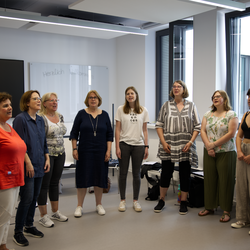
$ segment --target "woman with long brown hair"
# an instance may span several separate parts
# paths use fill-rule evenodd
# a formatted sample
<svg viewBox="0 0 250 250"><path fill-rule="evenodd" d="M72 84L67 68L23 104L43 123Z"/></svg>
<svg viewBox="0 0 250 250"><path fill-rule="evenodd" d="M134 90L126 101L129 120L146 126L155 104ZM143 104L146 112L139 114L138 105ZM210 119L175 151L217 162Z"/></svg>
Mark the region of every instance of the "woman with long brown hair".
<svg viewBox="0 0 250 250"><path fill-rule="evenodd" d="M204 149L204 193L205 209L199 212L198 216L205 216L210 214L214 214L214 209L220 206L223 211L224 211L222 217L220 218L220 222L226 222L230 221L231 217L230 213L232 209L234 189L235 180L236 158L234 139L238 124L238 119L236 113L231 110L230 101L226 92L222 90L218 90L213 93L211 110L205 113L202 121L201 132L201 137L205 146Z"/></svg>
<svg viewBox="0 0 250 250"><path fill-rule="evenodd" d="M126 182L129 165L130 156L132 160L133 188L133 207L137 212L141 212L142 209L138 201L140 188L140 169L142 160L148 158L148 137L147 124L149 120L148 112L146 108L141 106L139 102L139 96L137 91L133 86L126 88L125 95L125 104L119 107L118 108L115 118L116 122L115 138L116 144L116 154L118 158L119 162L120 171L119 180L120 196L121 200L118 210L122 212L126 211L126 198L125 194L126 190Z"/></svg>

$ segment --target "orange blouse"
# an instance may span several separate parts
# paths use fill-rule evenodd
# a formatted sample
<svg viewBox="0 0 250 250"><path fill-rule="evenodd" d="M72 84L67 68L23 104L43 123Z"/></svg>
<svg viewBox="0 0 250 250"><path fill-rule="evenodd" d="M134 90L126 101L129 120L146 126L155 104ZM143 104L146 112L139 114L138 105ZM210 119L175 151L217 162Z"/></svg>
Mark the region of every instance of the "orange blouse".
<svg viewBox="0 0 250 250"><path fill-rule="evenodd" d="M11 131L12 132L8 132L0 128L0 189L7 189L15 187L24 185L24 159L26 151L26 145L24 142L16 132L10 125Z"/></svg>

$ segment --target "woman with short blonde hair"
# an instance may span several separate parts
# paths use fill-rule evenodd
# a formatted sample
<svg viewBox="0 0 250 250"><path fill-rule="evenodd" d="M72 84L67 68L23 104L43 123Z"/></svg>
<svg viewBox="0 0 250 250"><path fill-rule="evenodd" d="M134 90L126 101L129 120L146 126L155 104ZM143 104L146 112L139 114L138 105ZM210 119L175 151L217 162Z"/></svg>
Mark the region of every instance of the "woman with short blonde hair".
<svg viewBox="0 0 250 250"><path fill-rule="evenodd" d="M42 100L41 109L39 115L43 118L45 125L46 138L49 152L50 160L50 171L44 175L41 189L40 194L38 198L38 205L40 212L40 216L39 223L45 227L53 227L55 223L51 220L63 221L62 222L68 221L68 218L59 211L59 181L61 177L65 161L64 136L67 130L66 126L64 124L64 119L62 115L57 112L58 104L59 100L57 94L53 92L50 92L43 95ZM52 214L49 216L47 212L47 196L48 192L51 205Z"/></svg>

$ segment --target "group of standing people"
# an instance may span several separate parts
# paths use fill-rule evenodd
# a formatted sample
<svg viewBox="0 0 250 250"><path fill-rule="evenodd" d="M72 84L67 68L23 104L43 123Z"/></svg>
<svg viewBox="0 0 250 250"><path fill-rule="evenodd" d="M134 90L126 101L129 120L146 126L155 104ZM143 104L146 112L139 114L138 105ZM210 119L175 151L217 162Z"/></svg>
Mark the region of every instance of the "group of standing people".
<svg viewBox="0 0 250 250"><path fill-rule="evenodd" d="M96 90L91 90L87 95L85 101L86 108L78 112L74 121L70 136L72 143L73 156L76 161L76 179L77 197L78 203L74 215L77 219L83 215L83 203L88 187L94 187L95 198L96 202L96 210L99 215L105 215L105 210L102 205L102 198L103 188L107 188L108 181L108 163L110 159L111 151L111 146L113 139L113 132L110 120L107 112L99 108L102 103L102 99ZM122 212L126 210L126 182L130 158L132 159L133 187L133 206L136 212L141 212L142 209L138 201L140 188L140 169L142 161L148 157L148 137L147 124L149 120L147 109L139 104L139 96L137 91L133 86L126 88L125 95L125 104L119 107L115 116L116 124L115 136L116 144L116 152L119 162L120 175L119 176L119 187L121 200L119 205L118 210ZM77 143L79 137L79 143Z"/></svg>
<svg viewBox="0 0 250 250"><path fill-rule="evenodd" d="M6 121L12 117L11 95L4 92L0 93L0 156L1 160L0 177L0 195L1 199L0 212L0 250L9 250L6 246L7 234L9 227L11 217L14 211L18 195L20 199L17 209L15 219L15 226L13 239L16 244L20 246L28 246L29 242L25 236L31 236L37 238L41 238L45 235L33 225L36 206L37 201L41 217L39 223L46 227L51 227L55 224L50 220L66 221L69 219L58 211L58 185L62 172L64 164L65 156L63 141L63 136L66 132L66 128L64 124L62 115L56 112L58 101L56 93L47 93L41 99L39 91L31 90L23 94L20 101L20 108L22 112L13 120L13 129ZM47 213L47 194L48 190L51 203L52 213L50 217Z"/></svg>
<svg viewBox="0 0 250 250"><path fill-rule="evenodd" d="M59 196L58 184L61 177L65 160L65 152L63 137L66 132L63 116L57 112L59 100L56 93L47 93L41 99L39 91L31 90L24 93L20 101L20 108L22 112L14 119L13 128L6 121L12 117L11 95L4 93L0 93L0 156L1 160L0 171L0 196L1 200L0 209L0 250L9 250L6 246L7 236L11 217L19 194L20 200L16 214L13 241L20 246L28 246L29 242L25 236L41 238L45 235L33 225L36 205L37 202L40 213L39 223L45 227L54 227L54 220L65 222L69 219L58 210L59 204L58 200ZM108 163L110 159L113 136L113 129L107 112L99 108L103 100L96 90L90 90L85 99L86 109L80 110L75 118L70 135L72 146L73 156L76 161L76 170L77 206L74 214L76 218L81 217L83 212L82 208L87 188L93 186L96 200L96 210L99 215L105 215L105 211L102 205L102 198L103 188L107 188L108 180ZM126 181L130 157L132 158L134 185L133 208L138 212L143 211L138 201L140 188L140 167L143 159L148 158L148 139L147 124L149 120L147 109L141 106L139 102L139 95L134 87L129 87L125 92L125 102L124 106L119 107L116 116L117 124L116 133L116 148L120 166L120 180L121 200L118 211L125 211L126 207L125 197L126 189ZM48 216L47 205L47 192L50 198L52 214Z"/></svg>
<svg viewBox="0 0 250 250"><path fill-rule="evenodd" d="M241 228L250 226L250 191L249 187L250 177L250 118L249 111L244 114L240 126L237 115L232 109L229 98L226 92L221 90L216 90L211 97L212 101L211 109L205 113L201 122L196 108L193 102L190 102L185 99L188 95L187 87L183 81L174 81L170 95L173 99L164 103L160 110L156 125L156 129L160 140L158 152L158 156L162 161L162 168L160 184L160 198L154 210L157 213L161 212L165 205L165 199L170 183L174 169L175 162L179 162L179 170L181 194L181 201L179 213L183 215L188 212L187 205L187 196L189 188L189 184L190 170L191 166L197 167L198 161L195 143L196 136L200 133L204 146L203 169L204 167L204 197L205 209L198 213L199 216L213 215L219 205L223 211L220 222L225 223L231 220L231 213L233 202L235 179L236 181L236 216L237 222L231 224L231 228ZM248 99L248 104L250 109L250 88L247 93ZM236 153L234 140L237 129L238 129L236 140L237 153Z"/></svg>
<svg viewBox="0 0 250 250"><path fill-rule="evenodd" d="M160 186L160 198L153 210L157 213L161 212L165 205L165 199L173 173L175 162L179 163L181 198L179 213L183 215L188 214L187 201L191 166L198 167L198 161L195 140L200 132L204 145L204 167L205 209L199 212L199 217L214 214L214 210L219 206L224 210L220 222L230 222L235 179L236 159L237 163L236 183L237 197L236 223L231 224L232 228L239 228L250 225L250 216L249 205L250 201L248 184L250 177L248 166L250 162L250 116L248 111L243 117L236 140L237 156L235 151L234 140L238 125L238 119L236 113L231 108L229 99L225 91L217 90L212 96L212 109L205 113L201 123L195 104L185 99L190 95L184 81L174 81L170 94L172 100L165 102L161 108L155 127L159 138L158 156L162 162L162 168ZM58 186L64 166L65 156L63 137L66 132L63 116L57 112L59 99L55 93L47 93L41 99L39 91L30 90L24 93L20 102L20 108L23 112L15 118L12 127L6 121L12 117L11 95L4 93L0 93L0 155L1 161L0 174L0 250L8 250L6 246L8 228L18 195L20 199L16 214L13 241L20 246L28 246L29 242L24 235L40 238L44 236L33 224L36 205L37 201L40 214L39 223L46 227L54 227L54 220L66 222L68 218L59 211L58 192ZM77 206L73 215L78 219L83 213L83 204L88 187L94 187L96 210L99 215L105 215L105 210L102 205L102 198L103 188L107 188L108 181L108 164L111 153L111 146L113 139L113 132L110 120L107 112L101 109L102 99L96 90L91 90L87 95L85 101L86 108L79 111L75 118L70 135L72 146L73 156L76 161L76 170ZM119 106L116 113L115 146L120 170L119 179L120 201L118 208L120 212L126 211L126 185L130 159L132 163L133 187L133 207L136 212L141 212L142 208L138 201L140 189L140 169L143 159L147 158L149 154L147 123L150 121L147 109L140 105L138 91L132 86L125 90L125 105ZM52 214L48 216L47 207L47 192L51 203ZM250 96L250 89L246 95Z"/></svg>

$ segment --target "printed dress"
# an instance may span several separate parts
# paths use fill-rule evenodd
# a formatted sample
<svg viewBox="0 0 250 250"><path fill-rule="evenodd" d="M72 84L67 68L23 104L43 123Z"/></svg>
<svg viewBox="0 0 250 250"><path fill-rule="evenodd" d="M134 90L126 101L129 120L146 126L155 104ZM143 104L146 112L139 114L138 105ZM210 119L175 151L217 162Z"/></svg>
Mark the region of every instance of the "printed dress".
<svg viewBox="0 0 250 250"><path fill-rule="evenodd" d="M192 137L194 131L200 132L201 124L199 116L196 107L194 103L186 100L184 102L184 106L180 113L178 109L175 101L171 100L164 103L160 110L158 118L156 123L155 128L162 128L165 140L169 144L171 148L171 153L169 154L165 152L160 141L159 143L158 152L157 156L162 160L171 160L171 162L176 162L189 161L192 167L198 167L198 156L196 150L196 146L195 141L188 152L184 153L182 150Z"/></svg>

